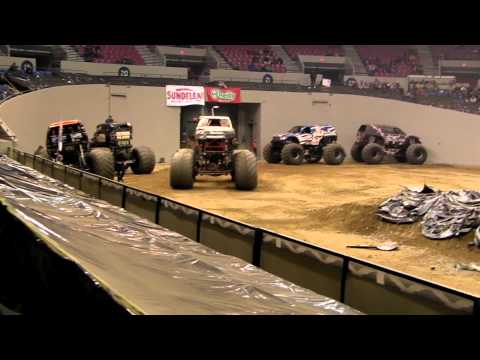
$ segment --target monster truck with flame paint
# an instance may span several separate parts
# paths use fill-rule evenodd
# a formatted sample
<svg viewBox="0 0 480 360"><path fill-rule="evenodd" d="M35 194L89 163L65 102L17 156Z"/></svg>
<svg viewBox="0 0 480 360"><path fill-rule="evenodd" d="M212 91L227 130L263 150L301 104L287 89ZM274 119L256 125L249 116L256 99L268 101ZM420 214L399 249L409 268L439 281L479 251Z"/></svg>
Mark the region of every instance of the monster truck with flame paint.
<svg viewBox="0 0 480 360"><path fill-rule="evenodd" d="M188 189L192 188L196 177L202 175L218 176L225 175L231 175L232 179L235 183L237 189L242 190L253 190L257 185L257 180L256 157L250 150L235 150L237 143L235 137L235 133L230 118L226 116L200 116L196 129L193 149L180 149L172 157L170 173L170 184L172 188L179 189Z"/></svg>
<svg viewBox="0 0 480 360"><path fill-rule="evenodd" d="M265 160L270 163L280 163L282 160L284 164L291 165L299 165L305 160L310 163L318 163L323 157L326 163L330 165L339 165L345 160L345 152L342 146L337 143L337 136L336 127L329 125L308 125L306 126L295 126L286 133L273 136L272 141L264 147L263 154Z"/></svg>

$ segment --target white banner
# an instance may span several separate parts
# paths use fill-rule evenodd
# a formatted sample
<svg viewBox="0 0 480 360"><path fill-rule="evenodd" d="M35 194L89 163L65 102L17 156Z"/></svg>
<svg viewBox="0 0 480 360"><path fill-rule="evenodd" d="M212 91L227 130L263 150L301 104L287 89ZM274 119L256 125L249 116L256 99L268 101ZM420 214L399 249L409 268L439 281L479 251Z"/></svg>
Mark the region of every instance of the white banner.
<svg viewBox="0 0 480 360"><path fill-rule="evenodd" d="M323 78L322 81L322 86L327 87L331 87L331 79L329 79Z"/></svg>
<svg viewBox="0 0 480 360"><path fill-rule="evenodd" d="M205 94L204 87L198 86L184 86L166 85L166 102L167 106L177 106L200 105L205 105Z"/></svg>

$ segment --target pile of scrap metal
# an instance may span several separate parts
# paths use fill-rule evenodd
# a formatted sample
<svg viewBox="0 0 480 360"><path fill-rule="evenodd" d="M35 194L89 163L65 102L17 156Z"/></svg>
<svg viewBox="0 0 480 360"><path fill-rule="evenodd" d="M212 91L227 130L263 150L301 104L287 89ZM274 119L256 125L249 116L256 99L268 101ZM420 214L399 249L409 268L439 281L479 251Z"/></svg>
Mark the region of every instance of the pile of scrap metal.
<svg viewBox="0 0 480 360"><path fill-rule="evenodd" d="M377 211L377 215L383 219L390 222L399 224L406 223L413 223L419 220L423 217L422 224L422 234L426 237L432 239L445 239L463 235L476 228L474 239L474 244L480 248L480 192L470 190L448 191L445 192L437 190L426 185L420 190L406 188L398 194L381 203Z"/></svg>

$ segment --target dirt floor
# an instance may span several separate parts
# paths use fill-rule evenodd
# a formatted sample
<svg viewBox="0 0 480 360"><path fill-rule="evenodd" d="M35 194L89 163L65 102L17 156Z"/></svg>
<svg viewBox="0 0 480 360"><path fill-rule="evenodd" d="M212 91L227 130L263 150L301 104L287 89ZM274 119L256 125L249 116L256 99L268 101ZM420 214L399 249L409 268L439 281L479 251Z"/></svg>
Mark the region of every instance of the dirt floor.
<svg viewBox="0 0 480 360"><path fill-rule="evenodd" d="M158 165L153 175L126 175L125 183L141 189L166 196L188 204L250 224L272 230L346 254L480 296L480 272L458 271L453 267L459 262L480 262L480 250L466 245L473 240L473 232L463 237L446 240L431 240L422 236L419 224L396 225L383 222L374 214L379 203L402 190L402 186L420 187L427 184L441 190L469 189L480 190L480 168L466 168L436 165L415 166L395 163L372 166L347 162L340 166L330 166L323 164L306 164L298 166L273 165L260 161L258 165L259 185L255 191L236 191L229 177L200 177L192 190L172 190L169 185L168 165ZM347 245L364 244L376 244L388 240L398 241L400 250L389 252L346 248Z"/></svg>

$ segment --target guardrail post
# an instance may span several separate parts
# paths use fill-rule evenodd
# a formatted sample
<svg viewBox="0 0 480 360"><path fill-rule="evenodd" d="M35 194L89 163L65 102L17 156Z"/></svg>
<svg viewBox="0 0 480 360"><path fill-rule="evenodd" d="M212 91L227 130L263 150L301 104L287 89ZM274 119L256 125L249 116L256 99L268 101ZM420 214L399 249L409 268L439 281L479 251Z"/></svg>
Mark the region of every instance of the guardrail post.
<svg viewBox="0 0 480 360"><path fill-rule="evenodd" d="M124 185L123 184L122 190L122 194L121 207L125 209L126 203L126 197L127 187Z"/></svg>
<svg viewBox="0 0 480 360"><path fill-rule="evenodd" d="M254 234L254 240L252 254L252 264L255 266L260 267L261 259L261 253L263 241L263 230L256 228Z"/></svg>
<svg viewBox="0 0 480 360"><path fill-rule="evenodd" d="M200 209L198 212L197 222L196 231L196 241L199 242L200 242L200 234L201 224L203 216L203 213Z"/></svg>
<svg viewBox="0 0 480 360"><path fill-rule="evenodd" d="M98 199L101 199L101 193L102 181L100 180L102 180L99 176L98 181Z"/></svg>
<svg viewBox="0 0 480 360"><path fill-rule="evenodd" d="M156 201L155 222L158 226L160 218L161 201L161 197L159 196L157 196Z"/></svg>
<svg viewBox="0 0 480 360"><path fill-rule="evenodd" d="M34 155L33 157L32 164L32 168L35 169L36 161L36 157L38 156Z"/></svg>
<svg viewBox="0 0 480 360"><path fill-rule="evenodd" d="M347 276L349 269L349 265L350 259L346 258L344 258L343 261L341 279L340 298L340 302L344 303L345 299L346 281Z"/></svg>

